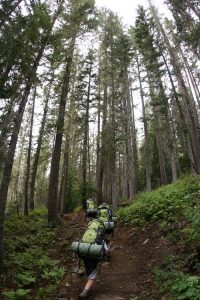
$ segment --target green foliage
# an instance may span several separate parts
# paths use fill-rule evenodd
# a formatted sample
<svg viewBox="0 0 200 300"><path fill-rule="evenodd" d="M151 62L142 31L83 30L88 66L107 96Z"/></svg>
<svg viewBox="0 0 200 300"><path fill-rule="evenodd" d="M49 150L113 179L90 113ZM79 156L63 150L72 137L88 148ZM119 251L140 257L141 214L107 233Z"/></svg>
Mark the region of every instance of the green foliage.
<svg viewBox="0 0 200 300"><path fill-rule="evenodd" d="M146 193L142 193L133 201L129 207L119 209L117 214L120 219L128 223L136 225L144 225L150 223L159 223L162 234L166 234L171 241L176 243L177 247L182 248L181 255L168 257L163 263L160 269L156 269L156 281L162 293L164 293L168 300L199 300L200 290L200 284L198 276L200 270L199 266L200 234L200 176L186 176L186 177L172 184L160 188L151 192Z"/></svg>
<svg viewBox="0 0 200 300"><path fill-rule="evenodd" d="M30 290L28 289L17 289L16 291L10 290L12 291L5 291L1 294L5 297L6 300L26 300L28 295L30 292Z"/></svg>
<svg viewBox="0 0 200 300"><path fill-rule="evenodd" d="M54 249L57 242L57 229L53 229L48 226L47 219L47 211L39 211L31 212L29 216L25 217L21 215L18 217L12 214L7 217L5 224L5 240L6 256L4 262L4 270L5 270L0 279L0 288L2 288L5 299L29 299L29 295L30 289L35 288L42 280L44 284L53 283L55 289L64 275L64 269L59 267L60 261L51 258L51 253ZM13 285L9 291L11 281ZM25 289L29 286L29 290ZM48 293L46 290L46 296Z"/></svg>
<svg viewBox="0 0 200 300"><path fill-rule="evenodd" d="M39 288L36 296L36 300L49 300L49 295L52 295L55 291L55 285L48 285L48 286L44 288L44 287Z"/></svg>
<svg viewBox="0 0 200 300"><path fill-rule="evenodd" d="M128 223L136 225L144 225L150 223L159 223L162 234L167 235L169 240L177 245L177 247L183 249L177 255L168 257L163 263L160 269L156 269L156 278L159 288L168 300L199 300L200 290L200 285L198 275L200 270L199 266L200 236L200 176L188 176L172 184L162 187L157 190L147 193L141 193L129 207L121 208L117 213L119 218Z"/></svg>
<svg viewBox="0 0 200 300"><path fill-rule="evenodd" d="M197 276L193 276L180 272L175 271L167 272L160 269L156 270L156 279L159 284L161 291L165 293L165 292L170 293L169 299L184 300L199 300L200 290L200 284L199 279Z"/></svg>
<svg viewBox="0 0 200 300"><path fill-rule="evenodd" d="M178 220L183 217L189 220L194 213L194 207L199 205L199 200L200 180L199 176L194 177L190 176L184 179L180 180L175 183L162 187L157 190L147 193L143 193L139 194L132 204L128 207L120 209L117 214L119 218L123 219L125 222L130 223L136 225L141 225L152 222L157 222L164 221L169 222ZM194 219L194 216L191 218Z"/></svg>
<svg viewBox="0 0 200 300"><path fill-rule="evenodd" d="M81 211L82 207L80 206L79 206L75 208L74 211L75 213L79 213Z"/></svg>
<svg viewBox="0 0 200 300"><path fill-rule="evenodd" d="M65 204L65 212L72 212L76 208L82 207L81 198L82 200L82 195L84 194L86 198L89 198L96 191L92 184L91 184L87 182L84 184L78 180L76 176L71 173L70 175L69 173L68 190L68 194L67 201Z"/></svg>
<svg viewBox="0 0 200 300"><path fill-rule="evenodd" d="M53 283L58 284L63 277L64 273L64 268L55 267L55 268L51 270L45 271L43 276L42 276L43 278L51 280Z"/></svg>
<svg viewBox="0 0 200 300"><path fill-rule="evenodd" d="M191 240L196 241L194 242L199 242L200 244L200 207L196 208L196 210L194 214L191 214L191 220L192 224L191 229Z"/></svg>
<svg viewBox="0 0 200 300"><path fill-rule="evenodd" d="M31 273L32 272L25 271L27 272L17 274L16 277L19 283L21 283L22 286L28 286L32 284L33 283L35 283L36 279Z"/></svg>

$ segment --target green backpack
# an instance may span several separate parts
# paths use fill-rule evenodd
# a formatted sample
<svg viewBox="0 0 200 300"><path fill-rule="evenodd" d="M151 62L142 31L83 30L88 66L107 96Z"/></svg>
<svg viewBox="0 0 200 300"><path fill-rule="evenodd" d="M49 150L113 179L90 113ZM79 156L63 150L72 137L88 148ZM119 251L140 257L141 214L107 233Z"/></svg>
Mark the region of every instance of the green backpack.
<svg viewBox="0 0 200 300"><path fill-rule="evenodd" d="M103 222L100 221L96 219L94 219L89 223L81 241L74 241L71 246L72 251L82 259L87 258L91 258L99 260L101 260L104 252L104 239L105 231Z"/></svg>
<svg viewBox="0 0 200 300"><path fill-rule="evenodd" d="M87 202L87 209L95 209L96 208L96 204L94 200L90 199L87 199L86 204Z"/></svg>
<svg viewBox="0 0 200 300"><path fill-rule="evenodd" d="M86 243L90 243L90 244L94 243L101 244L104 238L104 236L105 230L103 222L100 221L96 219L94 219L89 223L85 232L82 238L82 242Z"/></svg>
<svg viewBox="0 0 200 300"><path fill-rule="evenodd" d="M109 209L109 205L105 205L103 204L99 206L97 212L98 219L102 221L103 222L108 222L110 219Z"/></svg>

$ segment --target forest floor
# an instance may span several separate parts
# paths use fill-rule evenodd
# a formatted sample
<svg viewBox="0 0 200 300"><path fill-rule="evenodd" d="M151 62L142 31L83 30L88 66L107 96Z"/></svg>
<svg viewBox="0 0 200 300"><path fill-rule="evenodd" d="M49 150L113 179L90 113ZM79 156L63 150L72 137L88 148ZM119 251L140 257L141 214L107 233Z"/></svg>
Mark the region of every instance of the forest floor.
<svg viewBox="0 0 200 300"><path fill-rule="evenodd" d="M149 225L145 227L134 227L117 224L112 241L112 247L116 249L111 253L111 261L103 262L94 287L88 299L101 300L168 300L158 292L155 282L155 275L153 270L161 264L166 256L170 254L174 254L176 250L176 246L170 243L161 233L157 225ZM67 262L69 266L65 278L60 287L58 293L54 298L56 300L76 300L86 282L86 277L85 273L79 274L76 271L78 264L78 260L71 254L70 245L66 241L68 238L69 230L77 230L78 234L75 238L81 237L87 222L83 222L83 213L63 215L63 225L59 234L59 243L57 255L66 256ZM85 268L81 267L82 271Z"/></svg>

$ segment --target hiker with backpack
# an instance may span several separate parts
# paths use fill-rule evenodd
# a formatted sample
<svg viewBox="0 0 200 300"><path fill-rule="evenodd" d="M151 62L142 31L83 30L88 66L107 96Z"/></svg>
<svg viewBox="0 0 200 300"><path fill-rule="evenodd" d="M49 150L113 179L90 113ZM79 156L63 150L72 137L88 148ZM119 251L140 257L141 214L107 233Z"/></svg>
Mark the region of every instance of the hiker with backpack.
<svg viewBox="0 0 200 300"><path fill-rule="evenodd" d="M100 221L104 222L105 230L105 232L109 234L112 233L113 235L114 228L114 224L112 210L107 203L106 204L105 202L100 205L99 206L97 210L97 216Z"/></svg>
<svg viewBox="0 0 200 300"><path fill-rule="evenodd" d="M111 234L113 237L114 231L114 225L112 210L108 204L104 202L98 207L97 211L97 215L98 219L104 223L105 231L105 240L107 244L108 248L106 259L110 259L111 258L110 254L111 244Z"/></svg>
<svg viewBox="0 0 200 300"><path fill-rule="evenodd" d="M78 255L79 259L83 260L86 273L87 277L87 281L83 290L79 296L80 299L87 298L91 290L94 285L97 275L100 270L101 262L104 256L108 251L108 247L105 240L105 232L104 223L97 219L93 219L95 220L90 221L83 236L81 242L72 242L72 251Z"/></svg>
<svg viewBox="0 0 200 300"><path fill-rule="evenodd" d="M91 218L95 218L96 216L97 210L97 206L95 200L91 199L93 198L88 198L86 201L86 207L85 214L85 218L87 217Z"/></svg>
<svg viewBox="0 0 200 300"><path fill-rule="evenodd" d="M101 204L100 204L97 210L97 214L98 218L104 222L109 221L111 222L112 220L112 210L109 205L110 204L108 204L104 202Z"/></svg>

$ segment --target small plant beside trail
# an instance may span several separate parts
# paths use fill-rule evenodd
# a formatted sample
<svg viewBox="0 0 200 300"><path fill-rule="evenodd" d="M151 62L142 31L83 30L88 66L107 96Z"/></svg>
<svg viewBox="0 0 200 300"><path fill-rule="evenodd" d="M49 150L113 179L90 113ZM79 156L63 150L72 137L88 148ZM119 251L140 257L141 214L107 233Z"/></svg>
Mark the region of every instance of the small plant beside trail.
<svg viewBox="0 0 200 300"><path fill-rule="evenodd" d="M48 228L47 221L46 211L39 211L32 213L27 217L22 216L18 217L14 215L10 215L5 222L5 250L6 256L4 260L4 271L0 278L0 292L4 299L12 300L13 299L50 299L50 295L55 292L57 287L64 275L64 269L58 259L53 259L53 253L57 245L57 229Z"/></svg>
<svg viewBox="0 0 200 300"><path fill-rule="evenodd" d="M118 216L123 222L136 226L143 226L154 223L159 224L160 234L169 240L177 249L176 251L177 255L167 257L161 266L155 270L155 276L157 283L167 300L200 300L200 176L188 176L183 179L176 182L176 183L161 187L157 190L147 193L140 193L135 200L127 207L119 209Z"/></svg>

